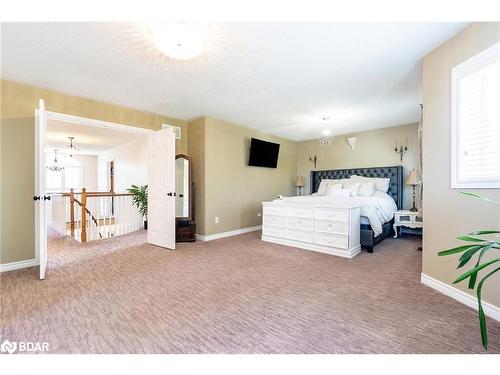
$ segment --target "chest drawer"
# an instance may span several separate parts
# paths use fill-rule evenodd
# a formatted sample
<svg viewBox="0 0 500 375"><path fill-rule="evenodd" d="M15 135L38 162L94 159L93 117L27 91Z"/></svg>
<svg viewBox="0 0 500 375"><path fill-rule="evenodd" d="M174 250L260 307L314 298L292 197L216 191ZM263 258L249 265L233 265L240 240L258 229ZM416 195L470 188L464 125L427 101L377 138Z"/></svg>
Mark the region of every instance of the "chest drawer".
<svg viewBox="0 0 500 375"><path fill-rule="evenodd" d="M315 233L315 243L320 245L329 246L345 249L348 249L349 245L348 242L348 237L344 236L329 234L319 233Z"/></svg>
<svg viewBox="0 0 500 375"><path fill-rule="evenodd" d="M288 217L287 220L287 227L290 228L294 228L312 231L314 228L314 221L315 220L311 219L296 217Z"/></svg>
<svg viewBox="0 0 500 375"><path fill-rule="evenodd" d="M262 233L265 235L276 237L284 238L286 237L285 232L285 228L270 226L264 226L262 230Z"/></svg>
<svg viewBox="0 0 500 375"><path fill-rule="evenodd" d="M315 210L315 218L318 220L325 220L344 221L348 221L348 210L340 209L326 209L320 208Z"/></svg>
<svg viewBox="0 0 500 375"><path fill-rule="evenodd" d="M395 221L398 223L412 223L414 220L415 215L406 214L402 213L396 213L395 216Z"/></svg>
<svg viewBox="0 0 500 375"><path fill-rule="evenodd" d="M286 216L286 207L272 206L265 205L264 207L263 205L263 214L276 215Z"/></svg>
<svg viewBox="0 0 500 375"><path fill-rule="evenodd" d="M308 218L313 219L314 217L314 210L311 208L293 207L289 207L287 210L287 216L292 217L304 218Z"/></svg>
<svg viewBox="0 0 500 375"><path fill-rule="evenodd" d="M315 228L316 232L332 233L343 234L348 234L348 222L346 221L332 221L316 220L315 224Z"/></svg>
<svg viewBox="0 0 500 375"><path fill-rule="evenodd" d="M314 238L313 232L311 231L307 231L286 229L286 238L293 240L295 240L305 242L313 242Z"/></svg>
<svg viewBox="0 0 500 375"><path fill-rule="evenodd" d="M285 227L286 223L286 217L267 214L264 214L263 221L264 225L270 225L274 226Z"/></svg>

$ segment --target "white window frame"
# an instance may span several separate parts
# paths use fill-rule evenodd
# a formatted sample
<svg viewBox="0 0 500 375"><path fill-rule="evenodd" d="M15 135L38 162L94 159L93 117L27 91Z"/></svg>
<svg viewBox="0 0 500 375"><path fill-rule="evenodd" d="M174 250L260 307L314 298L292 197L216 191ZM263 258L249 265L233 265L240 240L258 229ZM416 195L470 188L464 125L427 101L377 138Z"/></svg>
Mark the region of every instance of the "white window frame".
<svg viewBox="0 0 500 375"><path fill-rule="evenodd" d="M52 187L45 186L47 191L62 192L69 192L71 188L66 188L66 168L73 168L78 169L79 178L81 186L77 186L73 187L77 190L81 190L84 186L83 185L83 165L81 161L74 159L77 163L70 165L65 165L65 169L59 171L60 175L60 185L56 190ZM61 164L63 164L63 162L68 156L61 152L60 152L58 156ZM46 153L50 160L52 160L51 158L52 152L48 152ZM47 173L47 171L44 172Z"/></svg>
<svg viewBox="0 0 500 375"><path fill-rule="evenodd" d="M451 75L451 189L491 189L500 188L500 178L484 180L477 179L471 180L459 180L458 166L460 162L459 133L459 125L458 114L460 110L458 100L458 92L460 79L481 69L495 61L497 61L500 55L500 43L498 43L452 68Z"/></svg>

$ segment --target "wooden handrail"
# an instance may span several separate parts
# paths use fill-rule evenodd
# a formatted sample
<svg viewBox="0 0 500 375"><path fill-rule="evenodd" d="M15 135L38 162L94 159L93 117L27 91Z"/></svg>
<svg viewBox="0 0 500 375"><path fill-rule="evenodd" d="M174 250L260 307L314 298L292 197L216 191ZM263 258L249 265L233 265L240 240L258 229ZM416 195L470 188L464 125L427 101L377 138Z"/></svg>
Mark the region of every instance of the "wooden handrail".
<svg viewBox="0 0 500 375"><path fill-rule="evenodd" d="M87 197L101 196L104 197L108 196L112 197L117 196L131 196L134 194L130 193L120 193L100 192L86 192ZM61 194L63 197L72 195L71 194L71 192L69 193L63 193ZM72 192L75 194L82 194L83 192L84 191L80 192Z"/></svg>
<svg viewBox="0 0 500 375"><path fill-rule="evenodd" d="M99 227L98 221L88 208L85 207L85 211L89 214L92 220L96 226L97 227ZM83 211L83 206L81 202L79 200L75 199L74 198L74 202L78 204L82 209ZM100 238L102 238L102 233L98 231Z"/></svg>
<svg viewBox="0 0 500 375"><path fill-rule="evenodd" d="M111 209L113 213L114 208L113 204L114 200L113 197L130 196L134 195L131 193L97 192L88 192L83 187L81 193L75 192L74 189L70 189L70 193L57 194L65 197L69 197L70 207L70 228L71 236L75 238L75 203L79 205L82 209L81 214L81 234L80 238L81 242L86 242L87 238L87 214L99 229L99 222L97 219L87 207L88 199L104 197L111 197L112 207ZM81 195L80 201L75 197L75 194ZM103 237L102 233L98 232L101 239Z"/></svg>

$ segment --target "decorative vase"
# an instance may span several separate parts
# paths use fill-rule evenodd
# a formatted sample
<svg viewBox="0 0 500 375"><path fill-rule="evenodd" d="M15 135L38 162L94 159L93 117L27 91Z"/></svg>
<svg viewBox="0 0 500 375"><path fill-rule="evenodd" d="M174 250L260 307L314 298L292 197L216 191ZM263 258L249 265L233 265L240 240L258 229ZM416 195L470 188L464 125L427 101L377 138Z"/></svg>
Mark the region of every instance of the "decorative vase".
<svg viewBox="0 0 500 375"><path fill-rule="evenodd" d="M144 222L144 229L147 230L148 228L148 222L146 219Z"/></svg>

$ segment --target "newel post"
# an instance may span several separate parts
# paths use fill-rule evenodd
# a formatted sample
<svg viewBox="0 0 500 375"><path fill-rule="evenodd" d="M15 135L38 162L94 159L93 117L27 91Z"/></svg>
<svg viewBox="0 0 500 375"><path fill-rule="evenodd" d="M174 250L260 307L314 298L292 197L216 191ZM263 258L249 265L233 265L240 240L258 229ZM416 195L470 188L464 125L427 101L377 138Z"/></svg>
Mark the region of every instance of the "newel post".
<svg viewBox="0 0 500 375"><path fill-rule="evenodd" d="M70 196L70 232L72 237L74 237L75 227L75 219L74 202L75 204L74 195L74 190L75 189L71 188L69 198Z"/></svg>
<svg viewBox="0 0 500 375"><path fill-rule="evenodd" d="M81 205L82 205L81 224L81 242L86 242L86 203L87 197L86 188L82 188Z"/></svg>

